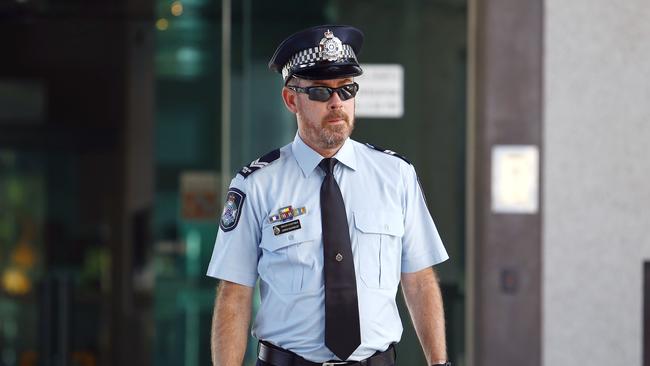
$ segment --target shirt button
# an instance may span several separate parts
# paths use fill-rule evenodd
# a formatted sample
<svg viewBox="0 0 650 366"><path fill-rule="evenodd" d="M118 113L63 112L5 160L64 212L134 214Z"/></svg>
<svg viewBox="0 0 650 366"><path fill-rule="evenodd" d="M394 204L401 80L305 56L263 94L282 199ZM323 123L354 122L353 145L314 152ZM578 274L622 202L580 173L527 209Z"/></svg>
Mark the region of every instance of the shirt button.
<svg viewBox="0 0 650 366"><path fill-rule="evenodd" d="M343 256L339 253L338 252L335 258L337 262L341 262L343 260Z"/></svg>
<svg viewBox="0 0 650 366"><path fill-rule="evenodd" d="M389 225L387 224L385 224L384 227L384 229L388 230L389 229Z"/></svg>
<svg viewBox="0 0 650 366"><path fill-rule="evenodd" d="M294 236L293 235L289 235L288 238L289 240L293 240L294 238Z"/></svg>

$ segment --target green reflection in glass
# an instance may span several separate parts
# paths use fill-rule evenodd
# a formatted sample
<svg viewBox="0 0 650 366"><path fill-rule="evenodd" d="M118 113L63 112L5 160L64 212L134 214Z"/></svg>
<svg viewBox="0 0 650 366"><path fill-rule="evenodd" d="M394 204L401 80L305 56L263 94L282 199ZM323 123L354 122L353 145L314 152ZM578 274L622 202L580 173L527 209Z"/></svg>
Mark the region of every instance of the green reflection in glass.
<svg viewBox="0 0 650 366"><path fill-rule="evenodd" d="M194 278L198 276L201 271L200 255L201 253L201 236L197 229L191 229L188 233L186 239L186 266L187 276L190 278Z"/></svg>
<svg viewBox="0 0 650 366"><path fill-rule="evenodd" d="M10 205L15 206L19 205L23 200L24 194L24 188L21 184L19 180L14 177L7 178L7 197Z"/></svg>

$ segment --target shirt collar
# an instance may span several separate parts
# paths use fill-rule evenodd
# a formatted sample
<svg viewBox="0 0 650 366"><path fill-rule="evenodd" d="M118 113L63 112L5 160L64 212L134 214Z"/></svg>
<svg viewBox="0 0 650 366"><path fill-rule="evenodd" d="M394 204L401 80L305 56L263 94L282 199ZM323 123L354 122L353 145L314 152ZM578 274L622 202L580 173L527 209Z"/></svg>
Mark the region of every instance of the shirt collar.
<svg viewBox="0 0 650 366"><path fill-rule="evenodd" d="M323 158L320 154L315 151L304 142L297 132L292 145L292 152L300 167L303 172L305 177L309 176L311 173L318 165ZM353 144L351 139L347 138L343 145L333 157L346 166L356 171L356 158Z"/></svg>

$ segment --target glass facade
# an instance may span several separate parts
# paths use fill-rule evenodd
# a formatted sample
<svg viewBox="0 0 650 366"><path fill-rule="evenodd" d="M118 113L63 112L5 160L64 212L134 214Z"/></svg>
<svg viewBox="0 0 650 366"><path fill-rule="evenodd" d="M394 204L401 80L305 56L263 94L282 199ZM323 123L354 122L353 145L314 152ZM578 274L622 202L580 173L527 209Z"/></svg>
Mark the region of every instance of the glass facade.
<svg viewBox="0 0 650 366"><path fill-rule="evenodd" d="M110 226L98 217L93 218L87 215L102 203L83 203L83 198L103 191L101 187L89 190L81 186L87 183L88 161L71 152L59 151L36 151L17 149L0 150L0 270L1 276L0 303L1 365L85 365L98 363L102 355L108 357L101 344L109 337L110 327L108 323L111 292L111 255L109 243L111 239Z"/></svg>
<svg viewBox="0 0 650 366"><path fill-rule="evenodd" d="M13 57L1 59L0 110L0 365L111 365L116 364L189 365L210 364L210 331L216 281L205 276L216 233L223 196L221 189L240 167L267 152L291 141L296 131L295 117L285 109L280 96L282 77L267 70L267 62L280 41L297 30L324 23L353 24L367 34L360 60L367 65L399 65L403 71L403 115L398 118L358 117L353 139L388 147L409 158L416 166L430 208L452 260L438 267L445 301L449 355L459 366L464 364L464 320L465 99L467 4L461 0L365 1L232 1L229 15L231 47L222 47L223 2L203 0L157 1L96 7L78 2L34 2L24 6L28 14L51 14L31 25L21 12L11 13L11 30L21 35L11 44ZM144 49L150 44L153 81L141 89L155 100L151 127L138 132L152 141L150 164L128 173L129 162L140 143L126 138L140 122L127 116L145 107L124 100L134 76L126 76L130 70L129 47ZM400 365L413 365L425 362L400 294L398 297L406 330L399 348ZM129 182L142 180L151 171L151 200L132 194ZM223 146L223 90L229 91L230 129L228 151ZM127 25L136 17L145 8L145 30L134 34L132 44ZM223 89L223 53L230 54L229 84ZM254 365L256 343L251 338L245 364ZM224 156L231 167L222 173ZM144 203L133 205L131 197Z"/></svg>
<svg viewBox="0 0 650 366"><path fill-rule="evenodd" d="M8 150L0 151L0 254L0 278L3 296L0 297L0 336L3 346L1 357L4 363L12 363L33 353L38 341L37 325L35 316L38 312L36 299L38 279L42 276L43 229L46 206L45 197L45 174L42 157L31 154L27 156Z"/></svg>

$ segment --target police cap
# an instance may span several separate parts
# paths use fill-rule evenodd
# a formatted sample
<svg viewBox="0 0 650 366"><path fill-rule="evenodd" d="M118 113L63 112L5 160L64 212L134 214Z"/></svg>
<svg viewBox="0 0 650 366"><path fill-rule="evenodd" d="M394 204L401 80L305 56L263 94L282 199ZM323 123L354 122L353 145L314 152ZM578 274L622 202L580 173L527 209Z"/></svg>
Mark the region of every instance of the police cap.
<svg viewBox="0 0 650 366"><path fill-rule="evenodd" d="M311 80L324 80L358 76L362 74L362 70L357 61L357 56L360 52L364 37L362 32L358 29L350 26L340 25L323 25L306 29L289 36L277 48L268 65L271 70L282 74L285 84L293 76Z"/></svg>

